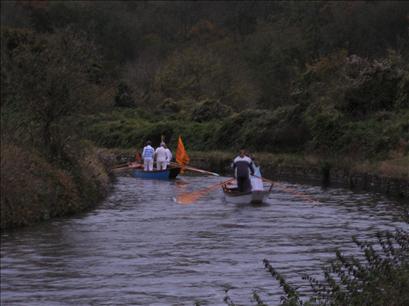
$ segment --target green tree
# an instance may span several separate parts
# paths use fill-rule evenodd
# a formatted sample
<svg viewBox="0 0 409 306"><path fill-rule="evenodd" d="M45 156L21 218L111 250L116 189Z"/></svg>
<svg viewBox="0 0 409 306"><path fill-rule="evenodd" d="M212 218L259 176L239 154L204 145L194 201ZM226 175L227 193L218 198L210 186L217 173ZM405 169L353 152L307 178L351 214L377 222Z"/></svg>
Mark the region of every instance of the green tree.
<svg viewBox="0 0 409 306"><path fill-rule="evenodd" d="M100 90L99 86L93 82L93 67L98 61L94 47L82 36L69 30L57 32L51 35L44 35L31 32L6 28L2 30L2 101L4 108L1 113L15 113L15 118L19 114L19 123L12 122L15 128L13 132L17 141L26 139L44 150L50 157L57 158L63 153L63 149L74 130L70 117L75 114L93 109L94 104Z"/></svg>

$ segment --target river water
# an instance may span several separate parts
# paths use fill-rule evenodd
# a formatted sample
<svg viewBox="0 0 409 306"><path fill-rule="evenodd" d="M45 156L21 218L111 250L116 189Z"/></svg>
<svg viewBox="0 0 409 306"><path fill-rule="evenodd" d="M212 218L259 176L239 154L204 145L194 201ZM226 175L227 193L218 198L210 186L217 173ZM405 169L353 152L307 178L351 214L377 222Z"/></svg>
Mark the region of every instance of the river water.
<svg viewBox="0 0 409 306"><path fill-rule="evenodd" d="M179 204L174 200L179 194L213 184L222 179L205 177L188 177L172 182L135 179L130 177L119 177L109 197L92 212L69 218L58 219L32 227L4 233L1 237L1 305L195 305L223 305L226 292L237 305L249 305L254 289L269 305L277 305L282 293L278 284L264 268L262 261L265 257L292 284L304 291L309 289L300 275L304 273L320 278L322 265L333 257L337 248L350 255L359 252L350 239L353 234L362 239L373 239L377 231L409 227L401 219L403 212L399 204L378 194L354 193L344 189L323 189L319 187L284 183L270 195L265 204L240 206L224 203L221 190L216 190L190 205Z"/></svg>

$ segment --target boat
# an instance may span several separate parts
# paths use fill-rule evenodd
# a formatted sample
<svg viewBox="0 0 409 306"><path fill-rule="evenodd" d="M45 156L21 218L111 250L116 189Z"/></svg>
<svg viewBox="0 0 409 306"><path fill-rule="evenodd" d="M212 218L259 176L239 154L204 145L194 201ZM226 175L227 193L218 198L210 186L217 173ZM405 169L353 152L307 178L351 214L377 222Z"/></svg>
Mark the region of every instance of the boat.
<svg viewBox="0 0 409 306"><path fill-rule="evenodd" d="M133 177L138 178L147 179L151 179L166 180L175 179L180 172L181 168L179 167L173 167L169 168L165 169L167 170L162 170L144 171L143 169L137 168L133 168L132 173Z"/></svg>
<svg viewBox="0 0 409 306"><path fill-rule="evenodd" d="M268 187L263 185L262 189L257 190L253 190L246 192L240 192L238 189L236 184L227 183L222 185L222 189L224 194L225 200L227 203L238 204L258 204L263 202L267 195L271 193L273 185L272 184Z"/></svg>

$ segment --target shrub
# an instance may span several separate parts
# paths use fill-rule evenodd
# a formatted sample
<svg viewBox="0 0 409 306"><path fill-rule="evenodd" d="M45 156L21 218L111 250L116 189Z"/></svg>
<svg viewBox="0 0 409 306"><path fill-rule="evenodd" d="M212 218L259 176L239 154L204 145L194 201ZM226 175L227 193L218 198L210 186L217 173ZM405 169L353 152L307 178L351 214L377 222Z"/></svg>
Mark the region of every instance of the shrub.
<svg viewBox="0 0 409 306"><path fill-rule="evenodd" d="M216 143L222 148L237 149L240 147L245 147L249 149L258 151L267 150L276 152L281 150L290 151L296 151L302 149L304 144L309 137L308 130L305 126L303 118L301 117L303 108L302 106L289 106L277 108L274 112L258 110L248 110L231 116L225 120L216 134Z"/></svg>
<svg viewBox="0 0 409 306"><path fill-rule="evenodd" d="M85 209L96 203L106 193L108 186L108 178L105 168L99 161L94 151L86 145L80 145L87 148L79 154L76 148L72 153L71 162L62 168L50 163L35 150L22 148L8 143L2 143L1 154L1 229L9 228L27 225L54 217L62 216L76 213Z"/></svg>
<svg viewBox="0 0 409 306"><path fill-rule="evenodd" d="M312 137L310 144L313 149L324 153L333 152L339 149L338 146L338 140L342 135L344 121L343 114L335 109L331 106L319 105L311 105L307 110L304 115L305 120L309 129L310 129Z"/></svg>
<svg viewBox="0 0 409 306"><path fill-rule="evenodd" d="M181 111L181 106L171 98L167 98L157 107L157 112L158 110L159 114L164 114L166 115L173 114L177 113Z"/></svg>
<svg viewBox="0 0 409 306"><path fill-rule="evenodd" d="M133 107L135 106L135 102L131 95L131 91L129 87L126 83L122 82L120 82L117 89L117 93L115 97L115 106L124 107Z"/></svg>
<svg viewBox="0 0 409 306"><path fill-rule="evenodd" d="M210 99L206 99L198 103L194 108L191 115L191 120L198 122L202 122L207 121L224 118L232 114L232 109L229 107L223 104L218 101Z"/></svg>
<svg viewBox="0 0 409 306"><path fill-rule="evenodd" d="M368 305L397 305L409 305L409 232L402 230L398 230L394 233L386 232L377 234L377 240L372 242L362 242L353 237L353 241L361 251L361 256L345 256L340 251L336 251L336 256L324 270L324 281L319 281L305 274L302 278L309 281L313 292L306 297L307 301L303 302L302 296L271 264L266 258L262 261L271 275L278 281L284 292L281 301L282 306L332 305L337 306L349 305L353 306ZM265 305L256 292L252 294L258 306ZM224 300L227 305L235 305L228 295Z"/></svg>

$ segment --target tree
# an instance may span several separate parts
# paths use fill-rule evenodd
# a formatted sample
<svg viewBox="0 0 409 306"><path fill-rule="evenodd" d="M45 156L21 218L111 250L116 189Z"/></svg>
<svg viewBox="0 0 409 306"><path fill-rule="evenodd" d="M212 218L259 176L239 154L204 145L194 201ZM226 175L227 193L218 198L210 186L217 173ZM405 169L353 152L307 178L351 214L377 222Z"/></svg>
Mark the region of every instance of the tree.
<svg viewBox="0 0 409 306"><path fill-rule="evenodd" d="M5 66L2 70L2 87L4 91L3 102L6 109L23 115L19 117L21 122L15 132L19 133L17 139L23 135L29 138L32 143L38 145L48 156L56 158L62 154L67 140L72 135L73 127L68 119L73 115L91 108L100 89L93 81L93 67L98 61L94 47L81 35L68 30L57 32L51 35L38 34L28 31L6 29L2 29L2 62Z"/></svg>

